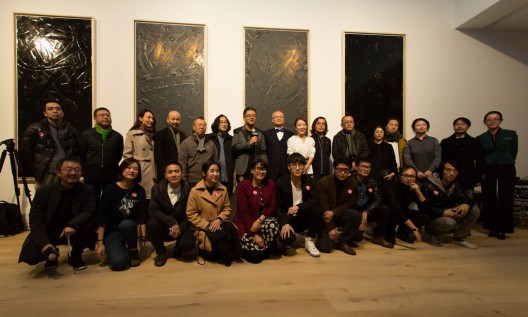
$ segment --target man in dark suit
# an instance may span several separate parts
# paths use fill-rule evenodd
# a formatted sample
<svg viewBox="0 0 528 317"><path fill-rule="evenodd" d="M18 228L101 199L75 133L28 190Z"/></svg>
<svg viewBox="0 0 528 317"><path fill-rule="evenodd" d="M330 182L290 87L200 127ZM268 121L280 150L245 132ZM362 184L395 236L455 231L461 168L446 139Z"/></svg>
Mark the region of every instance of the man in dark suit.
<svg viewBox="0 0 528 317"><path fill-rule="evenodd" d="M287 157L287 141L294 133L284 128L285 117L283 111L275 111L272 115L272 123L274 124L274 128L264 131L268 161L268 178L275 180L284 175L288 175L288 169L286 161Z"/></svg>
<svg viewBox="0 0 528 317"><path fill-rule="evenodd" d="M318 195L323 214L323 219L326 225L326 230L322 230L322 234L319 240L319 250L326 253L331 252L336 243L338 249L349 255L357 255L353 248L358 246L352 241L362 221L362 216L359 211L352 209L356 203L357 199L357 184L349 177L351 170L351 163L343 159L336 159L333 164L334 168L334 174L326 176L319 180L317 187ZM343 228L339 238L337 234L337 226Z"/></svg>
<svg viewBox="0 0 528 317"><path fill-rule="evenodd" d="M179 130L179 126L181 122L181 114L177 111L170 111L167 116L167 121L168 127L167 127L156 133L154 151L154 157L157 170L157 180L160 180L164 178L164 169L167 164L171 162L178 162L178 156L180 143L187 138L185 133Z"/></svg>
<svg viewBox="0 0 528 317"><path fill-rule="evenodd" d="M38 189L30 210L29 223L31 231L24 242L20 255L19 261L34 265L46 260L45 269L55 268L58 264L59 250L56 245L71 245L71 250L68 254L68 263L76 270L82 270L87 267L81 256L84 248L95 245L95 234L89 223L95 213L96 200L93 188L80 182L82 171L80 160L74 157L63 157L56 166L56 174L58 178L58 182L47 185Z"/></svg>
<svg viewBox="0 0 528 317"><path fill-rule="evenodd" d="M301 232L307 229L309 230L305 239L305 250L313 257L319 257L320 253L315 244L316 237L321 235L322 223L322 210L318 205L315 185L313 179L307 175L302 173L306 164L306 159L300 153L292 153L287 160L289 174L282 176L275 183L277 204L276 215L278 221L281 227L281 232L279 238L280 242L285 246L285 251L286 255L293 255L297 252L291 247L296 239L295 232Z"/></svg>

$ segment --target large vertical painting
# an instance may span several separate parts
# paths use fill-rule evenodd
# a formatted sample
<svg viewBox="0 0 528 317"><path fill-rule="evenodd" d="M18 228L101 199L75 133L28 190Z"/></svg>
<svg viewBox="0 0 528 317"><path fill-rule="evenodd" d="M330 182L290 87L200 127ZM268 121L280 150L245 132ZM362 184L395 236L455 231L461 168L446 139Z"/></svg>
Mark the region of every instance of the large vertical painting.
<svg viewBox="0 0 528 317"><path fill-rule="evenodd" d="M298 117L308 118L308 30L289 30L254 28L245 28L245 105L256 107L258 114L256 126L264 130L272 127L271 114L276 110L282 110L285 115L287 128L293 129L293 121Z"/></svg>
<svg viewBox="0 0 528 317"><path fill-rule="evenodd" d="M93 19L89 17L59 17L35 15L15 14L16 50L16 87L17 127L18 140L20 140L25 129L32 123L42 120L44 107L43 103L47 100L55 100L60 103L65 114L64 120L69 122L80 132L91 127L92 120L93 84Z"/></svg>
<svg viewBox="0 0 528 317"><path fill-rule="evenodd" d="M192 123L195 117L204 116L205 98L205 25L196 25L135 21L135 91L136 113L145 108L152 110L156 118L158 131L167 125L165 125L167 113L172 110L177 110L182 115L182 122L180 128L187 133L192 133Z"/></svg>
<svg viewBox="0 0 528 317"><path fill-rule="evenodd" d="M357 129L370 135L374 126L380 124L384 125L386 119L393 117L400 118L400 130L403 130L404 96L404 35L344 33L344 77L345 113L354 115Z"/></svg>

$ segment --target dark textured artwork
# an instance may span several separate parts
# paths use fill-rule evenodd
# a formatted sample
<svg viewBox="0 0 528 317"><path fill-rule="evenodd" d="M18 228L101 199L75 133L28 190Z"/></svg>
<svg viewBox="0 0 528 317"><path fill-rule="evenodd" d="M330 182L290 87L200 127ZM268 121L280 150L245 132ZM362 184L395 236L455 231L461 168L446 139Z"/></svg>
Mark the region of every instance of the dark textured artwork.
<svg viewBox="0 0 528 317"><path fill-rule="evenodd" d="M287 128L292 129L295 118L300 117L307 118L308 98L307 90L308 80L308 58L307 53L308 31L263 29L245 28L245 105L256 107L258 114L256 126L264 130L272 127L271 114L276 110L282 110L285 115Z"/></svg>
<svg viewBox="0 0 528 317"><path fill-rule="evenodd" d="M18 133L19 141L27 126L43 119L43 101L49 99L59 100L65 114L64 120L70 122L77 130L82 131L91 127L92 118L92 18L52 17L48 16L20 15L15 14L16 28L16 54Z"/></svg>
<svg viewBox="0 0 528 317"><path fill-rule="evenodd" d="M190 25L144 22L135 21L136 43L136 114L143 108L148 108L155 113L158 131L165 127L167 113L172 110L178 110L182 117L181 129L188 133L192 133L192 122L195 117L204 115L205 94L204 65L205 56L204 47L205 40L204 36L205 26L201 25Z"/></svg>
<svg viewBox="0 0 528 317"><path fill-rule="evenodd" d="M386 119L390 117L396 117L400 119L400 130L404 127L403 120L404 82L403 75L404 55L404 35L383 35L347 33L345 37L345 113L354 115L357 129L370 135L373 127L379 124L384 125Z"/></svg>

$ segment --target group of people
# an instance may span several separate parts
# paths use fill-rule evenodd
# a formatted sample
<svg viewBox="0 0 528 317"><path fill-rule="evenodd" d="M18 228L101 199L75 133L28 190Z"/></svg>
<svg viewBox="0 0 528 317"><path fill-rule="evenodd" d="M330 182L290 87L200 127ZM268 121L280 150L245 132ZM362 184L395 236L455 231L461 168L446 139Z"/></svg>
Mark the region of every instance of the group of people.
<svg viewBox="0 0 528 317"><path fill-rule="evenodd" d="M513 194L517 137L515 131L501 129L502 115L498 110L487 113L483 120L489 130L475 139L466 133L472 123L466 118L458 118L453 122L454 134L440 142L428 134L429 122L421 117L411 124L416 137L406 141L399 131L399 119L389 118L384 126L376 126L369 138L355 128L354 116L344 115L340 130L331 141L327 136L328 128L325 117L315 117L308 137L308 122L302 118L295 119L295 132L284 129L284 113L276 110L271 117L274 128L264 131L256 128L257 110L252 107L244 108L243 115L244 125L231 132L230 120L224 115L216 116L209 135L205 119L199 116L193 120L193 133L188 136L180 130L181 116L176 110L167 114L167 127L158 132L153 112L147 109L139 112L135 123L124 137L112 128L111 112L106 108L96 108L94 114L95 127L80 134L63 119L64 114L57 99L44 102L44 119L28 127L23 136L20 149L24 169L34 176L38 188L30 212L30 232L23 245L19 261L33 265L44 261L47 269L58 266L59 245L69 245L68 262L76 271L87 268L81 256L85 248L91 249L115 271L141 265L139 250L149 240L156 251L155 266L164 266L168 259L165 242L176 240L172 256L176 258L191 256L220 261L229 267L233 261L257 263L268 257L296 254L295 244L299 234L305 231L304 248L313 258L336 249L355 256L357 243L365 239L386 248L393 248L397 238L407 243L421 241L425 232L434 244L443 243L447 233L452 233L452 243L469 248L477 248L466 240L480 212L473 206L473 187L482 184L485 217L484 227L490 229L489 236L503 240L513 229ZM233 213L230 197L236 193L237 203Z"/></svg>

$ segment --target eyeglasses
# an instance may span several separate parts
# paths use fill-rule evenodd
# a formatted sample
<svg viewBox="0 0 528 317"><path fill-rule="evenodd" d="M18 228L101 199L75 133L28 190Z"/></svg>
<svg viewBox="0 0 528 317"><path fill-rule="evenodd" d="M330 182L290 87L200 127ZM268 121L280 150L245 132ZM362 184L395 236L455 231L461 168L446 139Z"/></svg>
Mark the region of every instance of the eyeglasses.
<svg viewBox="0 0 528 317"><path fill-rule="evenodd" d="M350 169L348 168L335 168L335 171L338 173L344 173L348 174L350 171Z"/></svg>
<svg viewBox="0 0 528 317"><path fill-rule="evenodd" d="M60 170L67 173L74 173L76 174L81 173L82 168L64 168Z"/></svg>
<svg viewBox="0 0 528 317"><path fill-rule="evenodd" d="M292 163L289 165L293 168L304 168L305 166L305 164L301 163Z"/></svg>
<svg viewBox="0 0 528 317"><path fill-rule="evenodd" d="M267 168L260 167L256 167L258 168L255 168L255 171L259 173L262 172L267 172Z"/></svg>
<svg viewBox="0 0 528 317"><path fill-rule="evenodd" d="M103 114L99 113L101 114L97 114L98 117L109 118L111 118L111 114Z"/></svg>
<svg viewBox="0 0 528 317"><path fill-rule="evenodd" d="M401 177L404 178L411 179L415 179L416 177L416 175L405 174L401 174Z"/></svg>

